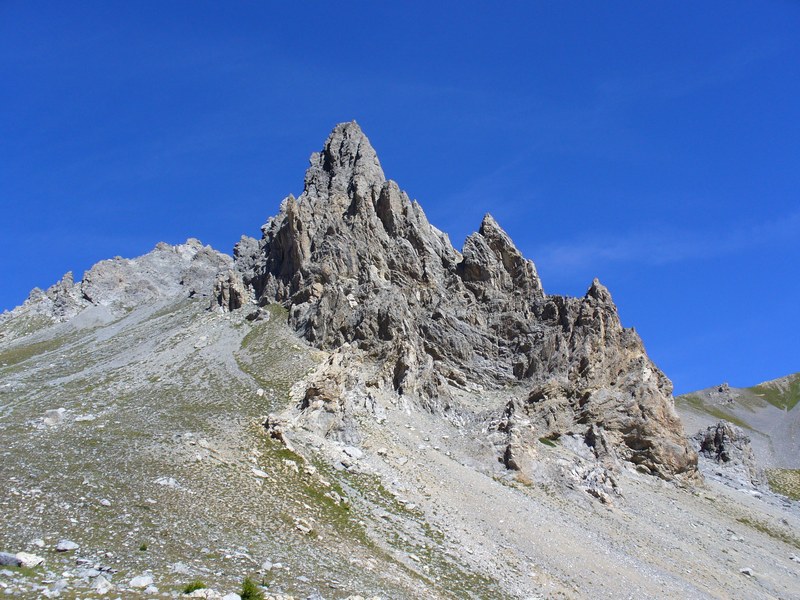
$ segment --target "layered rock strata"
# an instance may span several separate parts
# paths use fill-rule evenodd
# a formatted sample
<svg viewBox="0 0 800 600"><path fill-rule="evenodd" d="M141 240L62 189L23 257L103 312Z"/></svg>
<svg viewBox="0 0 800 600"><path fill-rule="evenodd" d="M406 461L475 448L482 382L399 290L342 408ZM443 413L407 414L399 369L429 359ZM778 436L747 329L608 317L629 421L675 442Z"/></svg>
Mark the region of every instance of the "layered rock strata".
<svg viewBox="0 0 800 600"><path fill-rule="evenodd" d="M671 383L647 356L637 332L623 327L608 290L595 279L583 299L545 294L533 263L525 258L488 213L458 253L446 235L430 224L418 202L411 201L395 182L386 179L375 152L356 122L337 125L320 153L312 154L302 195L284 199L279 214L263 226L261 240L244 237L234 249L235 265L242 285L232 276L220 305L231 308L232 289L245 288L261 305L277 302L289 309L289 322L299 335L318 348L345 354L317 372L298 401L300 411L322 401L332 414L355 384L342 375L353 352L368 357L378 368L368 381L357 384L387 390L445 414L452 409L451 397L459 390L523 385L529 392L526 397L511 397L494 427L506 440L503 460L509 468L523 468L534 439L581 433L600 456L608 452L665 478L696 470L696 453L687 445L671 399Z"/></svg>

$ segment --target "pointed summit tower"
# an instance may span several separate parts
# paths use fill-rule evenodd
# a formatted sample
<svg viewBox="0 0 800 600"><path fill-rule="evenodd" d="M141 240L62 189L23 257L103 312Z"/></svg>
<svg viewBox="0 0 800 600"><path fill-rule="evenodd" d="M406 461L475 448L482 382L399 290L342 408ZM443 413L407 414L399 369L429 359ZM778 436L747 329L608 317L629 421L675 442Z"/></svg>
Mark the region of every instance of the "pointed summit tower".
<svg viewBox="0 0 800 600"><path fill-rule="evenodd" d="M310 166L306 172L304 190L304 197L323 200L333 197L352 197L367 198L385 182L384 174L375 151L357 123L353 121L337 125L328 138L322 151L311 155Z"/></svg>
<svg viewBox="0 0 800 600"><path fill-rule="evenodd" d="M665 477L695 469L696 456L687 445L671 401L671 382L651 363L635 331L623 328L609 293L596 281L583 299L545 295L533 262L525 259L496 221L487 214L478 231L467 238L462 252L455 251L446 235L430 224L420 206L385 177L372 145L355 122L337 124L320 152L312 154L301 197L286 197L279 213L266 224L260 241L244 237L235 250L237 275L261 305L278 302L289 310L289 324L310 344L332 353L326 367L315 376L297 407L305 417L322 405L329 416L324 434L350 439L354 428L344 425L351 410L345 402L360 390L383 390L419 406L443 413L458 411L456 397L488 388L526 390L512 394L497 432L503 445L502 460L510 468L523 468L540 435L554 437L579 430L618 457ZM361 404L372 402L370 392Z"/></svg>

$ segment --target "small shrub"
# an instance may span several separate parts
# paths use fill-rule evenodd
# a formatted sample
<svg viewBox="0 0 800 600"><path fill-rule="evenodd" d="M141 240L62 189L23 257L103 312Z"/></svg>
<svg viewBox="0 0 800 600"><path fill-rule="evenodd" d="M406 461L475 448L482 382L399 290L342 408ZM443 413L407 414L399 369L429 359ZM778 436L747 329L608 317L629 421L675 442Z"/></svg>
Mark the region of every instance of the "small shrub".
<svg viewBox="0 0 800 600"><path fill-rule="evenodd" d="M531 487L534 483L532 479L527 475L520 471L515 474L515 480L519 483L525 486Z"/></svg>
<svg viewBox="0 0 800 600"><path fill-rule="evenodd" d="M253 581L250 577L246 577L243 581L242 585L242 589L240 593L241 600L264 600L264 593L255 581Z"/></svg>
<svg viewBox="0 0 800 600"><path fill-rule="evenodd" d="M207 588L206 584L202 581L196 580L186 585L183 589L183 594L189 594L197 590Z"/></svg>
<svg viewBox="0 0 800 600"><path fill-rule="evenodd" d="M139 548L139 551L144 552L145 552L148 550L148 546L146 543L142 543Z"/></svg>
<svg viewBox="0 0 800 600"><path fill-rule="evenodd" d="M539 442L547 446L552 447L556 447L557 445L553 440L547 437L539 437Z"/></svg>

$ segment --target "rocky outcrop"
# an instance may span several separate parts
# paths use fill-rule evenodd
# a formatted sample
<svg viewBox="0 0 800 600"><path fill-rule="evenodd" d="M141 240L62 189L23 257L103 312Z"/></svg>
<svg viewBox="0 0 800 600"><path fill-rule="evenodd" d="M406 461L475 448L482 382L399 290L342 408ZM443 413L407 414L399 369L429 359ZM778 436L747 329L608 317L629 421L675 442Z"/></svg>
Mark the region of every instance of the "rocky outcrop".
<svg viewBox="0 0 800 600"><path fill-rule="evenodd" d="M184 295L189 297L208 295L215 277L220 270L230 266L230 258L214 250L195 239L189 239L186 243L174 246L160 242L153 251L135 259L116 258L99 262L86 272L81 283L81 294L91 304L128 308L160 298Z"/></svg>
<svg viewBox="0 0 800 600"><path fill-rule="evenodd" d="M740 427L727 422L722 421L699 432L691 438L700 456L713 462L732 477L745 480L755 487L763 486L766 482L763 470L758 467L749 438Z"/></svg>
<svg viewBox="0 0 800 600"><path fill-rule="evenodd" d="M241 274L232 269L219 273L212 289L211 309L218 309L224 312L230 312L241 308L247 304L252 300L252 295L249 289L244 284Z"/></svg>
<svg viewBox="0 0 800 600"><path fill-rule="evenodd" d="M508 467L520 466L532 439L578 433L607 442L608 451L663 477L696 470L696 456L686 442L671 400L671 383L648 358L635 330L623 328L608 290L595 279L583 299L546 295L532 261L526 260L491 215L485 216L477 232L468 237L461 252L454 249L445 235L430 224L420 206L403 193L395 182L386 180L373 148L355 122L337 125L321 152L312 155L302 195L284 199L279 214L262 227L262 240L243 238L234 251L236 268L260 304L279 302L289 309L289 322L299 334L320 350L360 352L379 366L367 385L390 390L444 414L453 409L452 396L458 390L521 385L530 391L524 398L511 398L497 427L507 438L503 456ZM317 380L304 403L321 397L328 407L348 390L321 386Z"/></svg>
<svg viewBox="0 0 800 600"><path fill-rule="evenodd" d="M220 272L233 266L231 258L192 238L183 244L175 245L160 243L149 253L134 259L116 258L99 262L86 272L82 280L75 283L72 273L68 273L57 283L44 292L37 288L33 290L24 304L12 311L12 315L27 314L45 315L57 322L68 321L91 306L103 307L113 312L124 311L141 304L161 299L182 296L189 297L210 296L215 279Z"/></svg>
<svg viewBox="0 0 800 600"><path fill-rule="evenodd" d="M523 374L543 383L534 385L527 398L510 400L498 429L507 432L509 439L505 460L519 465L524 459L524 448L535 447L533 440L543 437L555 440L565 434L582 433L600 460L610 453L664 478L696 469L696 456L683 439L683 428L675 412L671 397L671 383L648 358L640 339L633 329L623 328L608 290L596 280L582 299L550 297L542 314L553 315L543 323L551 325L544 333L538 355L533 353ZM541 372L548 374L542 382Z"/></svg>

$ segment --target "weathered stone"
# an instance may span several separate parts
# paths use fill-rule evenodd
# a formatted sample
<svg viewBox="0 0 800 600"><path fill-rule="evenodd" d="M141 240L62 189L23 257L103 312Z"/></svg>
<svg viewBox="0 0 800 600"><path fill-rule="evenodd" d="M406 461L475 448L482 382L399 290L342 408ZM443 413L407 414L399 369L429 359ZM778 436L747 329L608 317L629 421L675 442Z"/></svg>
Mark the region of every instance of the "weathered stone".
<svg viewBox="0 0 800 600"><path fill-rule="evenodd" d="M99 575L99 576L95 578L92 587L95 593L102 596L105 595L114 589L114 585L105 577L103 575Z"/></svg>
<svg viewBox="0 0 800 600"><path fill-rule="evenodd" d="M138 589L143 589L153 584L154 580L152 576L146 574L144 575L140 575L135 577L130 580L129 585L131 588Z"/></svg>
<svg viewBox="0 0 800 600"><path fill-rule="evenodd" d="M211 304L212 308L217 308L224 312L228 312L239 309L250 302L251 298L251 293L244 283L241 274L233 270L229 270L219 274L213 288ZM249 320L256 320L257 317L255 317Z"/></svg>
<svg viewBox="0 0 800 600"><path fill-rule="evenodd" d="M214 589L206 588L202 588L189 593L185 596L192 598L202 598L210 600L219 600L223 598L222 594Z"/></svg>
<svg viewBox="0 0 800 600"><path fill-rule="evenodd" d="M44 558L36 555L24 552L17 552L16 557L20 562L20 566L24 568L34 568L40 565L45 562Z"/></svg>
<svg viewBox="0 0 800 600"><path fill-rule="evenodd" d="M9 566L18 567L22 566L22 561L17 555L5 552L0 552L0 566Z"/></svg>
<svg viewBox="0 0 800 600"><path fill-rule="evenodd" d="M695 434L692 438L700 455L714 461L733 476L748 480L755 487L762 486L767 482L763 470L758 467L752 449L750 440L741 428L725 421L721 421L717 424Z"/></svg>
<svg viewBox="0 0 800 600"><path fill-rule="evenodd" d="M430 224L420 206L408 198L393 181L387 181L369 141L354 122L337 125L321 152L312 155L302 195L284 199L279 214L262 227L263 239L242 238L234 252L236 269L261 305L277 302L288 308L290 325L313 346L333 352L331 359L307 378L305 390L297 393L298 408L313 429L347 443L359 442L347 398L358 396L357 403L370 403L368 394L354 392L372 386L393 391L432 411L448 413L456 390L524 384L531 390L528 398L512 398L503 418L506 435L504 464L519 469L513 450L534 447L536 437L602 430L608 452L665 478L696 471L696 455L686 442L671 399L671 384L649 359L635 330L623 328L609 291L595 279L583 299L545 295L533 262L525 259L496 221L487 214L478 231L468 237L460 254L445 235ZM356 375L364 357L378 366L368 379ZM514 424L519 414L534 424L523 435Z"/></svg>
<svg viewBox="0 0 800 600"><path fill-rule="evenodd" d="M149 253L133 259L116 258L99 262L86 272L80 282L75 282L72 273L68 273L57 283L44 292L37 288L33 290L24 304L10 312L10 316L25 314L35 314L44 315L57 322L79 319L86 309L95 308L95 313L86 319L88 324L113 320L113 314L144 303L175 297L210 296L218 273L231 269L231 257L218 252L194 239L189 238L184 244L172 246L161 242Z"/></svg>
<svg viewBox="0 0 800 600"><path fill-rule="evenodd" d="M57 425L63 422L65 418L66 409L62 407L62 408L46 410L43 422L44 426L51 427Z"/></svg>
<svg viewBox="0 0 800 600"><path fill-rule="evenodd" d="M59 552L64 552L73 551L78 549L81 547L76 542L66 539L62 539L57 543L56 550Z"/></svg>

